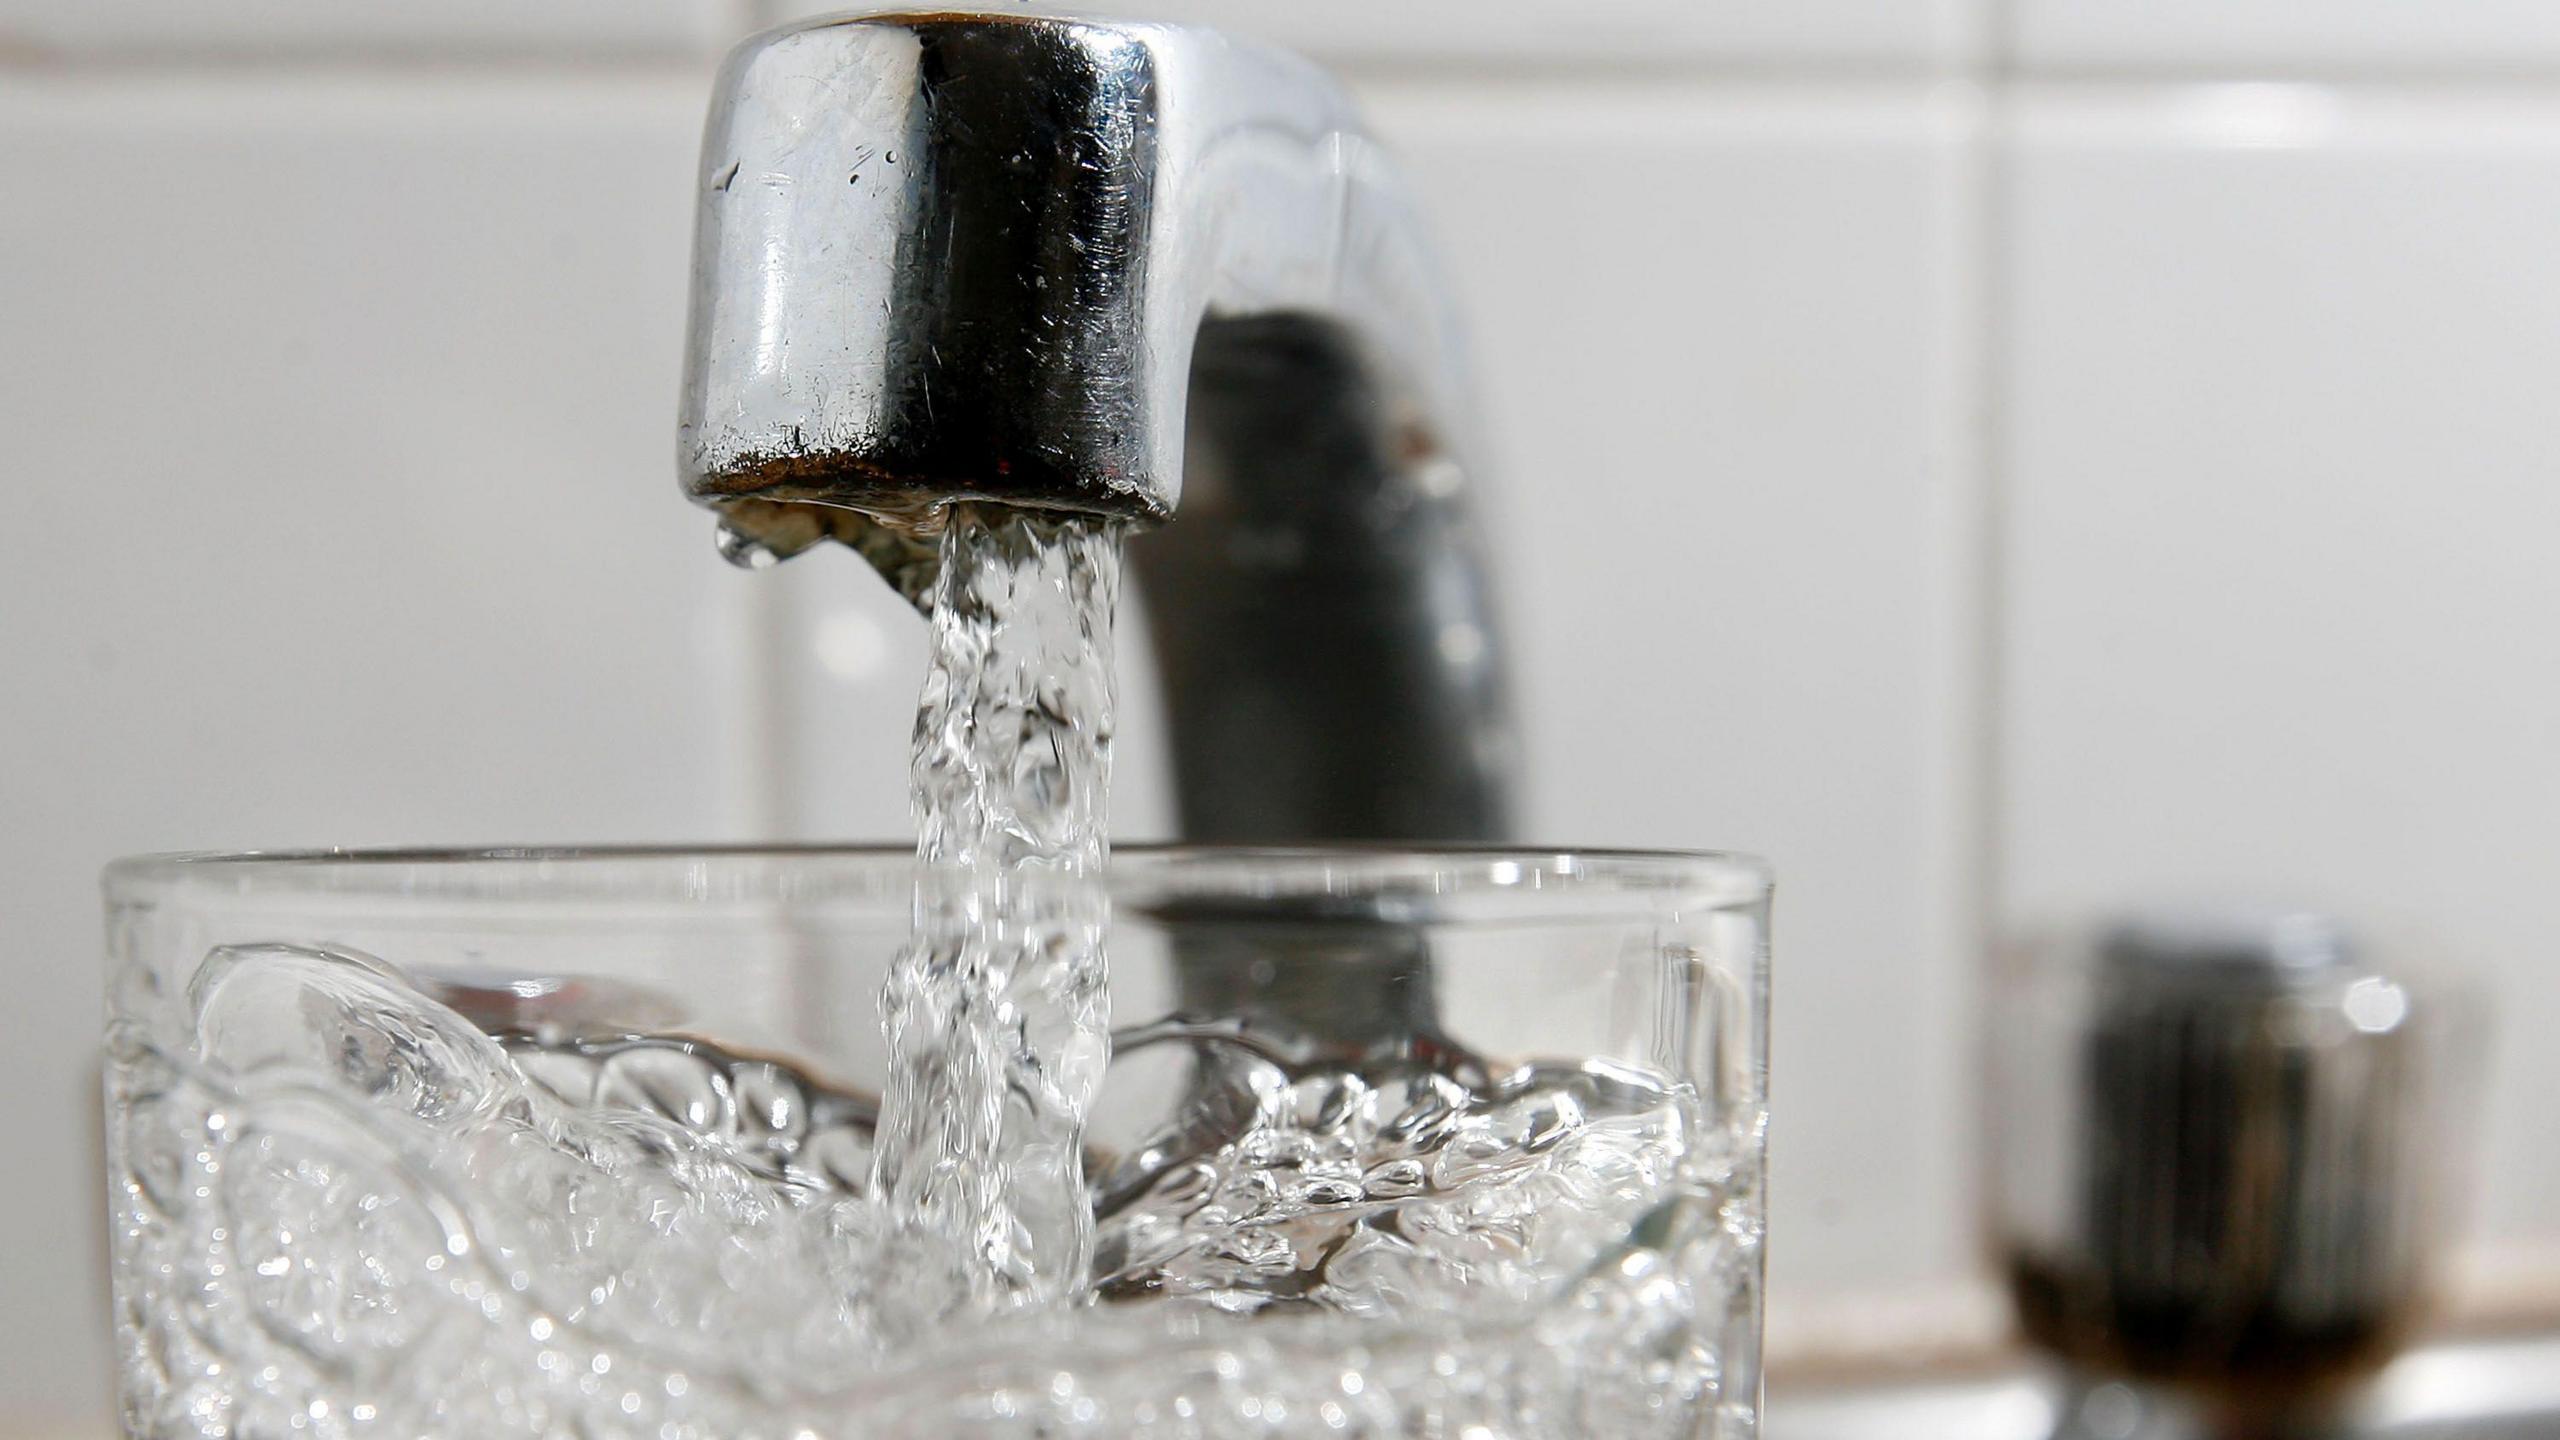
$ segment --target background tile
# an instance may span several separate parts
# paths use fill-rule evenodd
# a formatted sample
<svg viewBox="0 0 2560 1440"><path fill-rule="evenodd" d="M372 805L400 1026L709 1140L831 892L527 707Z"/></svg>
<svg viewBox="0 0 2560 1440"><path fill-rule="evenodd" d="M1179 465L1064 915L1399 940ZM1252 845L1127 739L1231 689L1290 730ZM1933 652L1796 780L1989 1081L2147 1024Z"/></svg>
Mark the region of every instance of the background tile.
<svg viewBox="0 0 2560 1440"><path fill-rule="evenodd" d="M1339 64L1435 67L1492 60L1533 67L1605 61L1646 65L1680 61L1777 62L1902 69L1949 66L1970 53L1980 0L1603 0L1562 5L1548 0L1397 0L1390 4L1319 0L1274 5L1256 0L1166 0L1158 5L1106 0L1081 9L1209 24L1263 36ZM762 0L764 14L774 21L846 9L832 0Z"/></svg>
<svg viewBox="0 0 2560 1440"><path fill-rule="evenodd" d="M1887 1287L1926 1280L1964 1263L1961 1019L1965 992L1970 526L1962 442L1963 111L1922 96L1632 93L1621 89L1373 98L1448 236L1477 333L1495 440L1509 465L1492 505L1523 655L1533 834L1564 843L1724 847L1765 853L1777 869L1771 1260L1775 1301L1825 1286Z"/></svg>
<svg viewBox="0 0 2560 1440"><path fill-rule="evenodd" d="M2344 0L2143 0L2008 0L2006 47L2024 69L2228 70L2267 73L2395 72L2552 72L2560 69L2560 9L2532 0Z"/></svg>
<svg viewBox="0 0 2560 1440"><path fill-rule="evenodd" d="M172 848L697 838L729 832L750 816L729 743L739 725L723 691L737 576L710 556L709 524L677 498L670 454L699 94L692 84L259 82L13 82L0 97L0 167L20 179L0 218L0 427L12 436L11 515L0 536L0 904L11 1017L0 1090L16 1098L12 1183L0 1192L8 1303L0 1306L0 1430L57 1417L102 1430L106 1387L94 1057L101 990L95 873L115 853Z"/></svg>
<svg viewBox="0 0 2560 1440"><path fill-rule="evenodd" d="M717 51L749 27L752 0L444 0L415 4L346 3L340 0L114 0L110 3L66 3L62 0L0 0L0 56L20 59L243 58L352 54L391 56L551 53L592 57Z"/></svg>
<svg viewBox="0 0 2560 1440"><path fill-rule="evenodd" d="M2014 284L2007 374L2002 889L2020 919L2161 894L2243 895L2329 906L2376 926L2397 954L2469 968L2483 980L2499 1034L2489 1061L2480 1219L2490 1236L2549 1235L2560 1164L2548 1098L2560 1090L2560 988L2549 967L2560 897L2549 883L2560 710L2560 513L2548 387L2560 355L2560 105L2337 98L2324 123L2281 144L2218 143L2187 95L2104 104L2045 94L2018 111L2006 238Z"/></svg>

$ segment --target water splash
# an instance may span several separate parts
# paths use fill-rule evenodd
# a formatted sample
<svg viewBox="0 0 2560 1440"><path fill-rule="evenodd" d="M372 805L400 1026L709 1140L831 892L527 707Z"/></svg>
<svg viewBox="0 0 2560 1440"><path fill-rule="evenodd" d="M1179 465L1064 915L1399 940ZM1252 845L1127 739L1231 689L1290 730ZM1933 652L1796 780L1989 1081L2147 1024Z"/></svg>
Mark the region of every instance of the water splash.
<svg viewBox="0 0 2560 1440"><path fill-rule="evenodd" d="M966 1256L954 1273L913 1277L919 1324L951 1311L983 1312L1055 1298L1081 1288L1090 1264L1093 1222L1082 1179L1081 1133L1109 1054L1103 940L1109 912L1097 879L1104 858L1115 701L1112 625L1120 574L1121 527L1108 521L960 505L948 517L932 608L931 658L914 737L912 769L919 848L915 939L894 968L882 1004L892 1066L881 1118L874 1187L892 1223L927 1243L957 1238Z"/></svg>

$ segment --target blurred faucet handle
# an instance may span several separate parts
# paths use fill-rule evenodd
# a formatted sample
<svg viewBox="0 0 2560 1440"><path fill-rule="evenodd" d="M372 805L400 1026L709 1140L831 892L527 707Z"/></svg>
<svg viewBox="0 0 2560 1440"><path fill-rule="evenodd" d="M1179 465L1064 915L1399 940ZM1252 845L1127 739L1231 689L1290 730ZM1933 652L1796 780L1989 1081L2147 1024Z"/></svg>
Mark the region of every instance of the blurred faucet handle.
<svg viewBox="0 0 2560 1440"><path fill-rule="evenodd" d="M2000 1155L1996 1229L2025 1334L2093 1381L2155 1381L2196 1400L2226 1433L2249 1433L2318 1410L2392 1355L2416 1322L2437 1179L2442 1013L2409 984L2366 963L2343 924L2300 911L2152 910L2124 918L2044 954L1997 1028L2002 1075L1993 1128Z"/></svg>

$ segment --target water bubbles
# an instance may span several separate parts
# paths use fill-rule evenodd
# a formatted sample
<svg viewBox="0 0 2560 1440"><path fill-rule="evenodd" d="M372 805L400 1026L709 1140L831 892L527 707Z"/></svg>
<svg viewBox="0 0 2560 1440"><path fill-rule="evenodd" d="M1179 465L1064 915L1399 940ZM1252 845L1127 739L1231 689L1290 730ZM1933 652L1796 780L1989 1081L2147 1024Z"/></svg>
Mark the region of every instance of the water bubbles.
<svg viewBox="0 0 2560 1440"><path fill-rule="evenodd" d="M1451 1305L1534 1301L1567 1288L1591 1259L1625 1237L1644 1212L1674 1200L1691 1123L1677 1088L1602 1079L1576 1067L1531 1067L1481 1092L1444 1073L1411 1072L1376 1081L1348 1071L1322 1070L1291 1076L1266 1060L1221 1055L1202 1071L1245 1103L1195 1099L1193 1113L1243 1117L1205 1156L1161 1170L1137 1198L1111 1212L1101 1238L1116 1293L1196 1298L1221 1309L1303 1308L1368 1316L1430 1314Z"/></svg>
<svg viewBox="0 0 2560 1440"><path fill-rule="evenodd" d="M593 1101L600 1105L617 1105L654 1114L701 1134L735 1133L737 1115L729 1097L726 1079L701 1057L677 1048L644 1046L621 1051L603 1063L596 1082Z"/></svg>
<svg viewBox="0 0 2560 1440"><path fill-rule="evenodd" d="M425 1205L382 1163L344 1154L319 1140L287 1132L258 1130L233 1143L226 1161L221 1190L222 1214L245 1294L267 1333L325 1362L363 1372L394 1361L436 1322L435 1299L427 1291L431 1262L445 1250L444 1236Z"/></svg>
<svg viewBox="0 0 2560 1440"><path fill-rule="evenodd" d="M1392 1111L1381 1132L1382 1140L1406 1150L1423 1153L1437 1149L1445 1140L1471 1097L1465 1087L1449 1076L1432 1073L1380 1086L1381 1111Z"/></svg>
<svg viewBox="0 0 2560 1440"><path fill-rule="evenodd" d="M205 1130L203 1101L188 1094L183 1082L171 1078L161 1081L171 1088L138 1096L126 1101L123 1153L129 1182L160 1218L177 1218L185 1213L206 1176L212 1156L211 1142Z"/></svg>
<svg viewBox="0 0 2560 1440"><path fill-rule="evenodd" d="M1300 1127L1320 1131L1333 1131L1357 1124L1374 1128L1375 1095L1367 1084L1358 1074L1346 1072L1311 1076L1290 1086L1292 1121Z"/></svg>
<svg viewBox="0 0 2560 1440"><path fill-rule="evenodd" d="M1384 1200L1399 1199L1420 1193L1428 1183L1428 1172L1423 1162L1411 1157L1399 1157L1374 1164L1364 1175L1362 1189L1369 1198Z"/></svg>
<svg viewBox="0 0 2560 1440"><path fill-rule="evenodd" d="M288 1074L337 1083L382 1109L432 1123L468 1112L508 1087L514 1074L499 1046L457 1014L424 998L386 963L350 949L267 944L223 947L207 958L191 987L198 1053L206 1060L236 1074Z"/></svg>
<svg viewBox="0 0 2560 1440"><path fill-rule="evenodd" d="M1299 1207L1313 1209L1352 1204L1364 1198L1367 1190L1360 1179L1337 1174L1319 1174L1308 1177L1289 1192L1289 1201Z"/></svg>
<svg viewBox="0 0 2560 1440"><path fill-rule="evenodd" d="M796 1140L803 1134L808 1123L806 1098L801 1086L781 1067L771 1064L750 1064L733 1073L732 1082L742 1134L751 1142L773 1148Z"/></svg>

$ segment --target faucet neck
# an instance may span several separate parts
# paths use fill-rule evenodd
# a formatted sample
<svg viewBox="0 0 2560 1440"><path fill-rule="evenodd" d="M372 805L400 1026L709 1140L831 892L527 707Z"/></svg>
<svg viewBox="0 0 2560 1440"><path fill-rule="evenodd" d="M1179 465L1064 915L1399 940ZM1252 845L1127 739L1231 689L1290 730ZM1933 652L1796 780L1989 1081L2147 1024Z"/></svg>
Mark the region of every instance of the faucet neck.
<svg viewBox="0 0 2560 1440"><path fill-rule="evenodd" d="M1163 527L1135 547L1170 682L1186 829L1206 839L1497 839L1504 827L1511 741L1486 567L1469 519L1457 348L1434 257L1405 192L1333 83L1297 58L1183 26L939 12L812 22L750 39L726 63L706 135L680 454L687 490L747 540L778 555L842 539L921 604L935 563L925 535L950 503L977 500L1097 514Z"/></svg>

